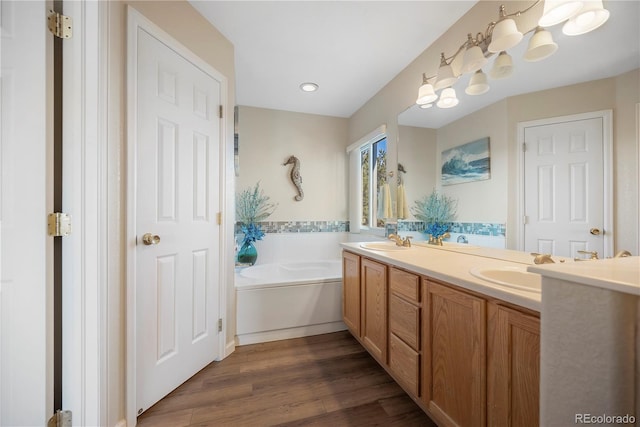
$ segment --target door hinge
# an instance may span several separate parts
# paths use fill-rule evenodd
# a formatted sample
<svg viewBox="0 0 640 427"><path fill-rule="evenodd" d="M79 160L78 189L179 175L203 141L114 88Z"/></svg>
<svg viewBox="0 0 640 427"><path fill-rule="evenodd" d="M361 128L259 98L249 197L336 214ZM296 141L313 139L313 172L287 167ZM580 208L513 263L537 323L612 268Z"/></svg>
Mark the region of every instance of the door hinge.
<svg viewBox="0 0 640 427"><path fill-rule="evenodd" d="M527 147L526 143L523 143L522 146L522 151L525 152L527 151Z"/></svg>
<svg viewBox="0 0 640 427"><path fill-rule="evenodd" d="M223 116L223 107L221 104L219 107L219 118L221 118L222 120Z"/></svg>
<svg viewBox="0 0 640 427"><path fill-rule="evenodd" d="M48 19L48 28L51 33L55 36L59 38L67 39L72 37L72 18L68 16L63 15L50 9Z"/></svg>
<svg viewBox="0 0 640 427"><path fill-rule="evenodd" d="M218 332L222 332L222 320L220 317L218 320Z"/></svg>
<svg viewBox="0 0 640 427"><path fill-rule="evenodd" d="M221 225L222 223L222 213L220 212L219 211L216 215L216 220L218 225Z"/></svg>
<svg viewBox="0 0 640 427"><path fill-rule="evenodd" d="M523 217L523 224L526 225L528 224L528 217L529 216L525 215Z"/></svg>
<svg viewBox="0 0 640 427"><path fill-rule="evenodd" d="M59 410L48 420L47 427L72 427L72 411L66 410L63 411Z"/></svg>
<svg viewBox="0 0 640 427"><path fill-rule="evenodd" d="M69 215L65 213L55 212L57 213L50 213L48 216L48 235L55 237L64 237L70 235L72 230L71 225L71 219Z"/></svg>

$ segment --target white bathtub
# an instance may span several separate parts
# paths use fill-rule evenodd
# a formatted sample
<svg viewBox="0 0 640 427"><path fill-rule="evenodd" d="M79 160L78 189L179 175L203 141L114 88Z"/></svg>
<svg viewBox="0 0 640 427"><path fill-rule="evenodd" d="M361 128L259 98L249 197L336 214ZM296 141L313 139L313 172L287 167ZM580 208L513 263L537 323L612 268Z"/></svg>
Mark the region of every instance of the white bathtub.
<svg viewBox="0 0 640 427"><path fill-rule="evenodd" d="M329 260L325 261L291 262L258 265L236 270L235 285L237 293L237 344L242 345L332 332L347 329L342 320L342 281L341 260Z"/></svg>

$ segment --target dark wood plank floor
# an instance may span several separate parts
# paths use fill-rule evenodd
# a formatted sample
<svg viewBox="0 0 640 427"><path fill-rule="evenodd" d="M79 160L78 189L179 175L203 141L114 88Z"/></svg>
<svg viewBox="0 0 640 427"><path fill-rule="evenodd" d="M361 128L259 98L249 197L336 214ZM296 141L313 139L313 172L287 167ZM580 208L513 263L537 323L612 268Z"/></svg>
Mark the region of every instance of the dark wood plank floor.
<svg viewBox="0 0 640 427"><path fill-rule="evenodd" d="M432 427L436 426L347 331L330 334L237 347L235 352L225 360L212 363L155 405L138 418L138 427L165 426L169 427L192 426L378 426L421 426Z"/></svg>

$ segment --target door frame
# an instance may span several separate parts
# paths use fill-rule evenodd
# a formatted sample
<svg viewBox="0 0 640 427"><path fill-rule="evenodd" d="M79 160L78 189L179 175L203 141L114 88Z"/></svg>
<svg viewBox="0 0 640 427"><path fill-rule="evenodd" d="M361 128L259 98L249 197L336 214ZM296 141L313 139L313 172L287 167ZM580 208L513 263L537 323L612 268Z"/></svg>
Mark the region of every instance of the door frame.
<svg viewBox="0 0 640 427"><path fill-rule="evenodd" d="M136 338L136 238L137 234L136 225L136 179L137 117L136 111L137 99L137 69L136 65L137 43L136 31L140 28L146 31L220 82L220 101L223 111L227 111L228 82L226 77L131 6L127 6L127 51L126 58L127 92L126 193L126 237L125 241L126 255L126 355L125 363L126 377L126 417L127 425L132 426L136 425L137 412L136 403ZM220 238L219 247L220 267L216 278L219 282L218 291L218 308L219 318L226 319L226 267L227 239L226 226L228 218L219 224ZM227 156L226 120L220 119L219 138L219 196L220 212L227 212L226 196L227 178L225 160ZM218 333L218 354L213 356L218 361L226 356L226 327Z"/></svg>
<svg viewBox="0 0 640 427"><path fill-rule="evenodd" d="M517 190L516 244L517 250L524 250L525 232L525 225L523 219L525 211L525 194L524 190L525 172L524 164L525 156L522 148L525 141L524 134L527 127L548 125L570 121L594 119L601 118L603 123L603 200L603 228L604 232L603 239L604 252L603 257L613 256L614 238L613 215L613 130L612 126L613 110L602 110L591 112L553 117L530 121L518 122L517 127L517 136L515 149L518 154L518 160L516 164Z"/></svg>

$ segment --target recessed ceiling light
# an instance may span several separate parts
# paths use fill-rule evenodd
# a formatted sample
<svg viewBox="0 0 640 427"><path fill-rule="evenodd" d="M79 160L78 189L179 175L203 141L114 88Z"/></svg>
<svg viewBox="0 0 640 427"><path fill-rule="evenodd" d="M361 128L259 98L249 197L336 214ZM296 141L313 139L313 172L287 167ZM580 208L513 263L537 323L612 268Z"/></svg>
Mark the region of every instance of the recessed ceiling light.
<svg viewBox="0 0 640 427"><path fill-rule="evenodd" d="M305 82L300 85L300 89L305 92L313 92L317 90L319 86L317 84L310 82Z"/></svg>

